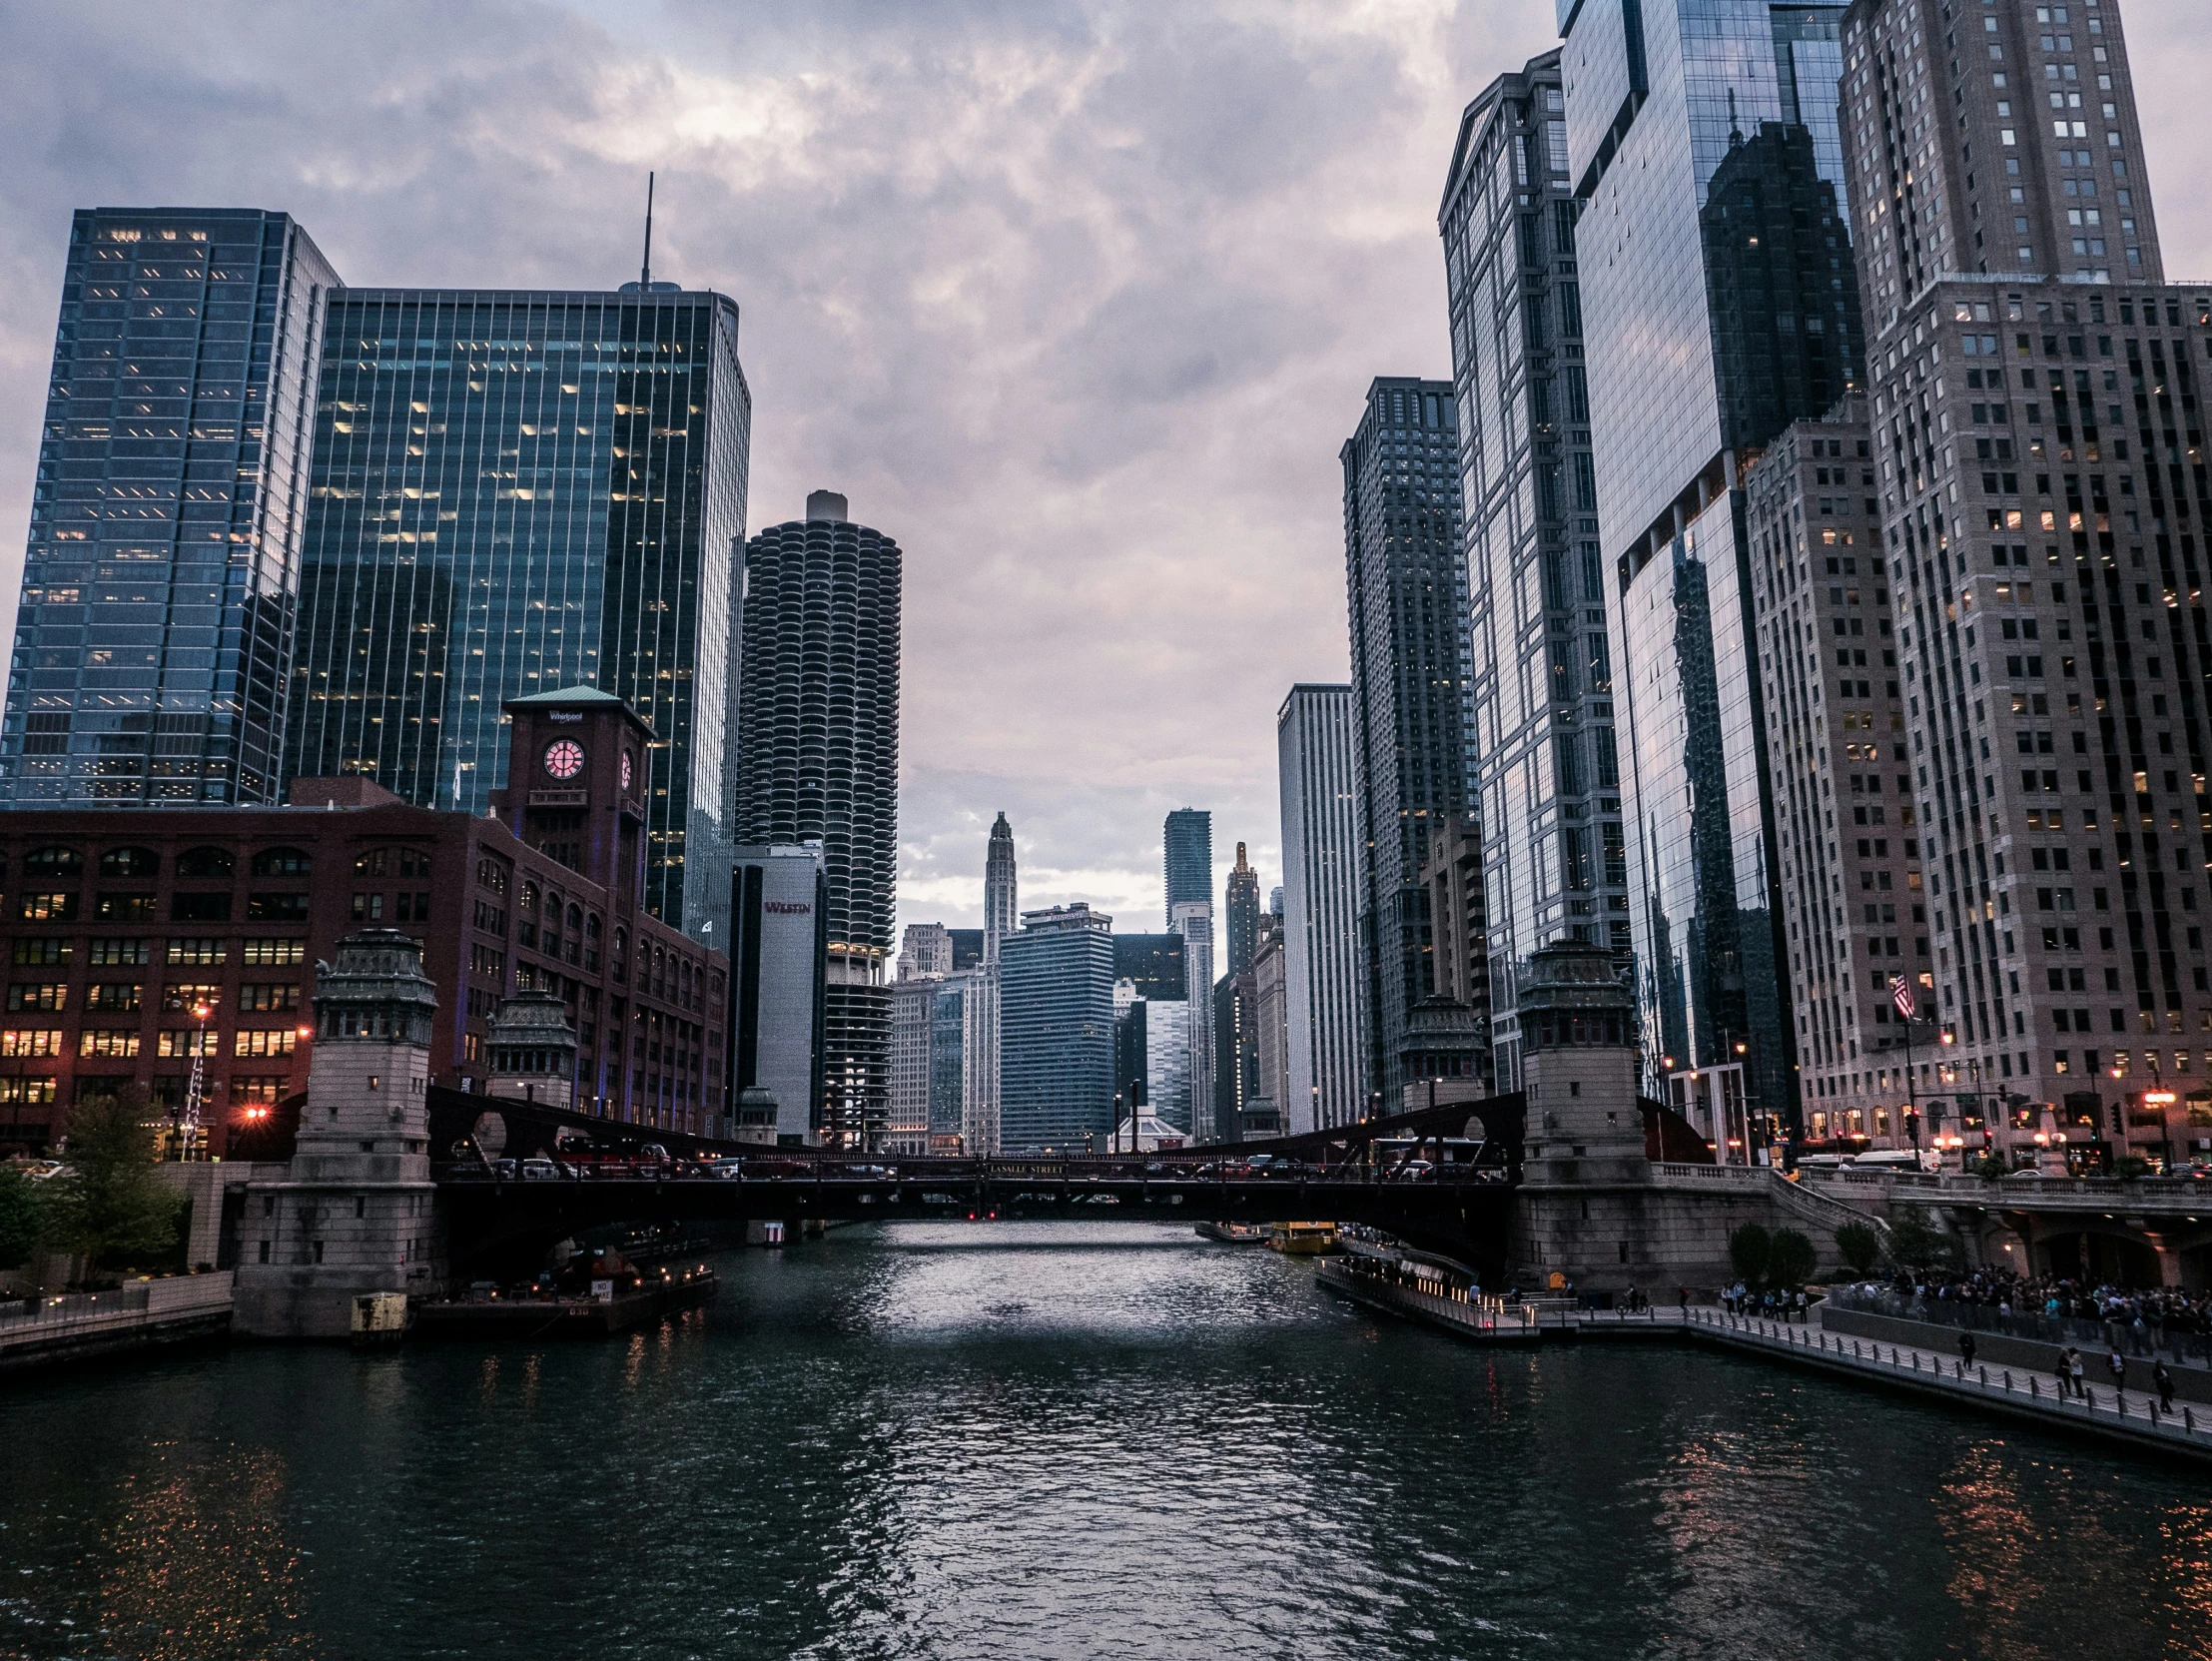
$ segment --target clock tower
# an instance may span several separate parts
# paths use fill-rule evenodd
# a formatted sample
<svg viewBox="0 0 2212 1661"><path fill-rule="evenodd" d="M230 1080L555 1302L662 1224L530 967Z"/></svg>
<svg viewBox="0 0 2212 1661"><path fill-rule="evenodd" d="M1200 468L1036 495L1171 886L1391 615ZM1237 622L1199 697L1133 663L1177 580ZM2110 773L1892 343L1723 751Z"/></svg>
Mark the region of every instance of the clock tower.
<svg viewBox="0 0 2212 1661"><path fill-rule="evenodd" d="M575 687L513 699L502 706L511 724L506 786L490 795L493 813L508 825L516 837L634 906L643 894L649 748L657 741L651 728L618 697L592 687Z"/></svg>

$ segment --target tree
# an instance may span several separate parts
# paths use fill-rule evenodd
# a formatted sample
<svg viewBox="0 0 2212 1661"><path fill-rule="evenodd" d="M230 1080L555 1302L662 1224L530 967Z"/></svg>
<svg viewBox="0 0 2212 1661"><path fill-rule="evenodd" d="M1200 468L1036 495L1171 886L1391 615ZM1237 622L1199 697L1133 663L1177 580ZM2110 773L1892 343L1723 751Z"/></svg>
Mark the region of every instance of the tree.
<svg viewBox="0 0 2212 1661"><path fill-rule="evenodd" d="M1963 1254L1958 1243L1950 1234L1930 1224L1920 1208L1905 1207L1891 1220L1888 1249L1893 1260L1905 1268L1923 1272L1956 1273L1963 1265Z"/></svg>
<svg viewBox="0 0 2212 1661"><path fill-rule="evenodd" d="M64 1155L70 1174L49 1179L48 1240L58 1248L84 1257L95 1266L118 1268L154 1262L175 1247L180 1200L159 1181L156 1143L147 1126L155 1118L146 1089L133 1083L114 1093L82 1099L69 1111Z"/></svg>
<svg viewBox="0 0 2212 1661"><path fill-rule="evenodd" d="M1762 1285L1769 1270L1773 1244L1773 1238L1768 1230L1756 1223L1745 1223L1732 1232L1729 1243L1730 1257L1737 1274L1747 1288L1756 1289Z"/></svg>
<svg viewBox="0 0 2212 1661"><path fill-rule="evenodd" d="M1775 1231L1771 1238L1767 1272L1770 1282L1779 1289L1801 1286L1815 1274L1818 1263L1817 1251L1811 1240L1801 1232L1786 1228Z"/></svg>
<svg viewBox="0 0 2212 1661"><path fill-rule="evenodd" d="M1879 1236L1869 1224L1853 1222L1842 1225L1835 1232L1835 1241L1838 1251L1845 1265L1857 1276L1868 1275L1879 1260L1881 1246Z"/></svg>
<svg viewBox="0 0 2212 1661"><path fill-rule="evenodd" d="M18 1168L0 1166L0 1269L18 1267L28 1259L41 1236L45 1210L43 1186Z"/></svg>

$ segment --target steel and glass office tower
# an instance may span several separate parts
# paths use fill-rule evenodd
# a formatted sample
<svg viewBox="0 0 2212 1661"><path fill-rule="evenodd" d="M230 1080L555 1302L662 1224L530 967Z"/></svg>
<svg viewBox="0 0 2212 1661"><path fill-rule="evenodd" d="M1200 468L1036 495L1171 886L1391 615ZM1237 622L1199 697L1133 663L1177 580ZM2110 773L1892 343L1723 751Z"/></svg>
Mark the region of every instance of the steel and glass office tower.
<svg viewBox="0 0 2212 1661"><path fill-rule="evenodd" d="M1399 1094L1399 1053L1408 1011L1433 991L1425 889L1418 878L1434 830L1445 823L1476 825L1474 738L1469 690L1473 675L1461 524L1454 390L1448 382L1379 378L1371 384L1360 425L1342 449L1348 602L1362 859L1361 936L1367 989L1368 1089L1393 1102Z"/></svg>
<svg viewBox="0 0 2212 1661"><path fill-rule="evenodd" d="M1569 163L1579 205L1576 236L1602 540L1616 594L1615 681L1626 689L1630 883L1646 1088L1688 1110L1713 1138L1747 1145L1798 1122L1796 1061L1745 523L1744 470L1790 420L1818 415L1859 374L1837 302L1852 283L1837 122L1842 5L1739 0L1559 0ZM1736 332L1757 329L1773 339L1748 343Z"/></svg>
<svg viewBox="0 0 2212 1661"><path fill-rule="evenodd" d="M896 873L902 557L892 538L849 519L844 496L819 490L808 497L806 519L768 527L752 538L745 551L735 819L746 842L820 839L826 868L827 939L826 1035L828 1096L821 1132L826 1140L846 1146L873 1145L889 1123L891 997L884 973L891 953Z"/></svg>
<svg viewBox="0 0 2212 1661"><path fill-rule="evenodd" d="M1087 1151L1112 1130L1115 1050L1111 918L1081 904L1023 913L1021 930L1000 941L1001 1007L1001 1147L1010 1152Z"/></svg>
<svg viewBox="0 0 2212 1661"><path fill-rule="evenodd" d="M369 775L409 802L481 812L505 779L500 704L526 694L585 684L623 697L655 731L647 756L647 908L712 945L726 940L731 844L726 829L734 655L732 546L744 533L751 401L737 356L738 308L728 297L655 284L649 292L541 293L359 289L333 297L321 355L313 484L305 544L287 776Z"/></svg>
<svg viewBox="0 0 2212 1661"><path fill-rule="evenodd" d="M1352 687L1346 685L1294 685L1277 712L1278 787L1284 867L1285 1003L1289 1030L1283 1111L1287 1133L1294 1135L1355 1121L1366 1107L1366 1008L1359 950L1361 839Z"/></svg>
<svg viewBox="0 0 2212 1661"><path fill-rule="evenodd" d="M1478 750L1488 987L1498 1090L1520 1089L1517 991L1521 967L1533 950L1565 937L1611 947L1626 970L1631 944L1621 780L1575 235L1576 228L1558 51L1494 82L1465 111L1440 214L1451 315L1474 662L1472 694Z"/></svg>
<svg viewBox="0 0 2212 1661"><path fill-rule="evenodd" d="M42 440L4 723L0 721L0 798L15 805L277 802L320 335L334 271L288 215L252 209L85 209L74 216Z"/></svg>

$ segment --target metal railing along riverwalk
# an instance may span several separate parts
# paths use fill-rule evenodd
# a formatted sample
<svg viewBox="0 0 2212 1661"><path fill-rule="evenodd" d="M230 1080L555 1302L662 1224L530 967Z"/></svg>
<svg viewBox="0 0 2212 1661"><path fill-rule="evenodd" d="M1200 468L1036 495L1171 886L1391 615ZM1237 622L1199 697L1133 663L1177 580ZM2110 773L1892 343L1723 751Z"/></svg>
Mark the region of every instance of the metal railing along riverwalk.
<svg viewBox="0 0 2212 1661"><path fill-rule="evenodd" d="M2162 1410L2154 1393L2086 1385L2082 1398L2059 1393L2056 1379L2023 1369L1978 1365L1913 1347L1828 1333L1815 1323L1781 1323L1702 1307L1690 1311L1690 1329L1751 1350L1778 1353L1849 1375L1914 1386L1964 1405L1977 1402L2035 1422L2125 1436L2133 1442L2163 1444L2196 1457L2212 1458L2212 1418L2188 1403L2175 1410Z"/></svg>

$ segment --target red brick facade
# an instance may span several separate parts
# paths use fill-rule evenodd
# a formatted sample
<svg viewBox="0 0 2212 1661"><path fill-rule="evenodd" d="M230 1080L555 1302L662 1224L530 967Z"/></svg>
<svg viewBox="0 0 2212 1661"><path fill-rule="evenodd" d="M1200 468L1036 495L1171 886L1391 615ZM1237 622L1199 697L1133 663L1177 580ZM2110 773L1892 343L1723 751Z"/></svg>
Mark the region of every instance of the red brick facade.
<svg viewBox="0 0 2212 1661"><path fill-rule="evenodd" d="M580 1039L575 1101L587 1113L709 1137L724 1131L726 961L642 911L646 729L619 700L586 690L511 703L510 782L487 819L409 807L365 779L296 780L288 808L145 808L0 812L0 1152L52 1141L77 1093L140 1081L162 1102L182 1105L196 1049L203 1063L202 1118L213 1154L253 1113L305 1087L312 1045L314 970L344 935L367 926L394 927L420 939L438 994L430 1077L444 1087L481 1090L487 1021L501 996L531 985L560 993Z"/></svg>

